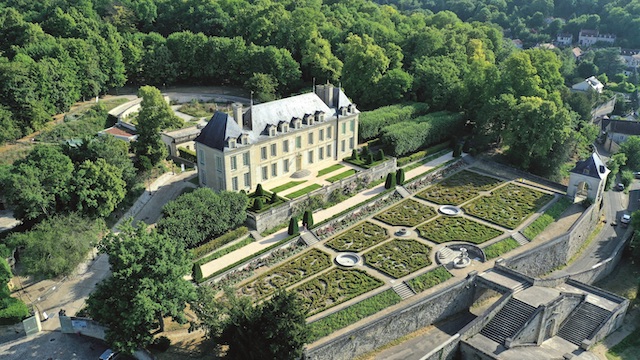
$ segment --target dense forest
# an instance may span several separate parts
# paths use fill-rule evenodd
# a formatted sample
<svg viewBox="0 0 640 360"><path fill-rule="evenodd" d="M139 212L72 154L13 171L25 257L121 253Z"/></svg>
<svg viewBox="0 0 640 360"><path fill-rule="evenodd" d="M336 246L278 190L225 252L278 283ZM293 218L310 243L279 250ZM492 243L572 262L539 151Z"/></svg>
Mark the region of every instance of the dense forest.
<svg viewBox="0 0 640 360"><path fill-rule="evenodd" d="M435 12L416 8L424 6L435 11L444 9L445 2L398 3L396 7L363 0L334 1L156 0L53 0L38 2L22 0L0 0L0 130L0 142L11 140L40 128L56 113L64 112L76 101L102 94L125 85L153 85L161 87L175 84L236 85L246 86L265 99L287 95L308 89L312 81L341 83L347 94L364 110L406 101L423 102L433 111L445 110L462 113L475 132L477 143L503 142L516 165L541 174L551 174L576 150L593 139L595 131L581 121L588 118L590 106L597 100L591 96L571 94L565 85L580 76L574 60L567 53L536 49L520 51L503 38L500 19L472 17L447 11ZM516 3L495 0L487 7L503 14L513 11L513 16L524 21L540 7L544 16L557 12L551 1L538 1L522 6ZM583 16L570 8L562 12ZM446 1L448 10L455 3Z"/></svg>

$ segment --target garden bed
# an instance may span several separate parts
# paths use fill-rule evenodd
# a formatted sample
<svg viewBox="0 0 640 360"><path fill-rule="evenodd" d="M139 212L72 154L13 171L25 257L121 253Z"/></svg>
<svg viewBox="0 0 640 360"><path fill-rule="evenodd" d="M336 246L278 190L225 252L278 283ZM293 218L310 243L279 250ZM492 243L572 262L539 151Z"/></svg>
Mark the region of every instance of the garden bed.
<svg viewBox="0 0 640 360"><path fill-rule="evenodd" d="M538 209L548 203L553 197L553 196L540 191L514 184L508 184L493 192L490 196L482 197L463 207L464 211L469 214L513 230Z"/></svg>
<svg viewBox="0 0 640 360"><path fill-rule="evenodd" d="M417 194L417 197L442 205L459 205L477 196L482 191L486 191L496 187L502 182L500 180L468 171L462 171L429 188Z"/></svg>
<svg viewBox="0 0 640 360"><path fill-rule="evenodd" d="M396 239L376 247L364 254L366 264L378 270L395 278L401 278L417 270L425 267L431 264L430 255L431 247L416 240L410 239Z"/></svg>
<svg viewBox="0 0 640 360"><path fill-rule="evenodd" d="M515 240L511 237L507 238L490 245L483 249L485 253L487 260L499 257L503 254L508 252L516 248L521 245Z"/></svg>
<svg viewBox="0 0 640 360"><path fill-rule="evenodd" d="M319 320L309 324L311 337L310 343L320 338L328 335L338 330L348 326L362 319L372 315L398 303L403 299L394 291L390 289L363 300L346 308L329 315Z"/></svg>
<svg viewBox="0 0 640 360"><path fill-rule="evenodd" d="M301 280L328 268L332 265L331 259L328 254L316 249L312 249L293 259L289 262L279 266L258 277L258 278L242 287L239 291L243 294L261 298L271 295L279 288L285 288L292 285Z"/></svg>
<svg viewBox="0 0 640 360"><path fill-rule="evenodd" d="M476 244L480 244L497 237L504 233L501 231L485 225L463 217L449 217L441 216L417 228L420 232L420 236L435 243L442 243L452 241L464 241Z"/></svg>
<svg viewBox="0 0 640 360"><path fill-rule="evenodd" d="M562 214L567 209L573 204L570 198L563 197L554 204L546 210L544 214L539 217L535 220L528 226L523 230L523 235L529 239L532 240L538 235L544 231L544 229L552 223L559 219Z"/></svg>
<svg viewBox="0 0 640 360"><path fill-rule="evenodd" d="M405 226L412 227L424 222L436 215L436 211L432 207L414 200L409 199L391 208L386 211L375 216L374 218L393 226Z"/></svg>
<svg viewBox="0 0 640 360"><path fill-rule="evenodd" d="M327 246L337 251L342 251L359 252L375 245L385 240L389 237L386 230L382 227L370 222L362 222L349 230L335 237L326 243Z"/></svg>
<svg viewBox="0 0 640 360"><path fill-rule="evenodd" d="M437 285L453 277L453 276L444 266L440 266L433 270L429 271L414 278L408 281L407 283L412 289L415 293L419 293L424 291Z"/></svg>
<svg viewBox="0 0 640 360"><path fill-rule="evenodd" d="M261 196L255 193L255 192L248 195L249 199L247 210L257 213L261 213L273 207L277 207L288 200L276 195L276 198L274 202L272 202L272 193L268 191L264 190ZM261 209L255 209L255 203L257 199L261 199L263 205Z"/></svg>
<svg viewBox="0 0 640 360"><path fill-rule="evenodd" d="M349 300L383 285L384 282L369 275L364 271L355 269L346 270L339 268L335 268L330 271L296 287L292 290L297 293L303 301L303 307L307 312L308 316L315 314Z"/></svg>

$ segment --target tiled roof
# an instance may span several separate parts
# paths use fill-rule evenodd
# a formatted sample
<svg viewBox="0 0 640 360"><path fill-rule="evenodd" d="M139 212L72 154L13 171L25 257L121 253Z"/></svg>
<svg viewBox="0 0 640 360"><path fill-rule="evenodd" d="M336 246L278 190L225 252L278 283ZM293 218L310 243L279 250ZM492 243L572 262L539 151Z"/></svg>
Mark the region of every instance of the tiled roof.
<svg viewBox="0 0 640 360"><path fill-rule="evenodd" d="M579 161L571 172L584 175L595 178L602 179L606 177L608 170L603 162L597 154L593 153L589 158L583 161Z"/></svg>

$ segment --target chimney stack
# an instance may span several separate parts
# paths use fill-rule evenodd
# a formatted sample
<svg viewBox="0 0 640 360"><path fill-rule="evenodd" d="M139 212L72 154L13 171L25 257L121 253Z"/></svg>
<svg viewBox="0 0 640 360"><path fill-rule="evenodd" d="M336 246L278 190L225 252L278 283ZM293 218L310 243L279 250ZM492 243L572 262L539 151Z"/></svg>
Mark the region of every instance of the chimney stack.
<svg viewBox="0 0 640 360"><path fill-rule="evenodd" d="M232 103L233 115L233 116L237 123L240 127L242 130L243 126L243 107L241 103Z"/></svg>

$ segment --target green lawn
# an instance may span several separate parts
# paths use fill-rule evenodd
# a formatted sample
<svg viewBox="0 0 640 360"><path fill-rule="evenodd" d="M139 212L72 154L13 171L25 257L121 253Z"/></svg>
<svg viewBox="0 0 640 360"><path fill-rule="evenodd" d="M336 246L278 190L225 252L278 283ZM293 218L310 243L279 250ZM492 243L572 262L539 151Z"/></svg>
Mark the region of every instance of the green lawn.
<svg viewBox="0 0 640 360"><path fill-rule="evenodd" d="M544 214L539 217L532 223L524 229L523 233L528 239L532 240L543 231L549 225L559 219L561 215L566 209L572 205L572 202L569 198L563 197L546 210Z"/></svg>
<svg viewBox="0 0 640 360"><path fill-rule="evenodd" d="M352 169L349 170L326 179L328 181L332 183L340 180L353 175L356 173L356 170Z"/></svg>
<svg viewBox="0 0 640 360"><path fill-rule="evenodd" d="M437 285L453 277L453 275L446 270L443 266L440 266L435 269L420 275L408 281L409 286L417 293L419 293Z"/></svg>
<svg viewBox="0 0 640 360"><path fill-rule="evenodd" d="M515 240L510 237L490 245L483 249L485 253L487 260L495 258L518 247L519 243Z"/></svg>
<svg viewBox="0 0 640 360"><path fill-rule="evenodd" d="M606 354L607 359L612 360L640 360L640 329L636 329L636 330L626 337L619 343L611 348Z"/></svg>
<svg viewBox="0 0 640 360"><path fill-rule="evenodd" d="M284 196L290 199L293 199L302 196L306 194L322 187L321 185L317 184L313 184L299 190L293 192Z"/></svg>
<svg viewBox="0 0 640 360"><path fill-rule="evenodd" d="M337 170L344 167L344 165L340 164L335 164L331 166L323 169L319 171L317 176L319 177L327 174Z"/></svg>
<svg viewBox="0 0 640 360"><path fill-rule="evenodd" d="M294 187L307 181L308 180L302 180L300 181L292 181L279 186L274 188L270 190L272 193L274 192L278 193L286 190L290 188Z"/></svg>

